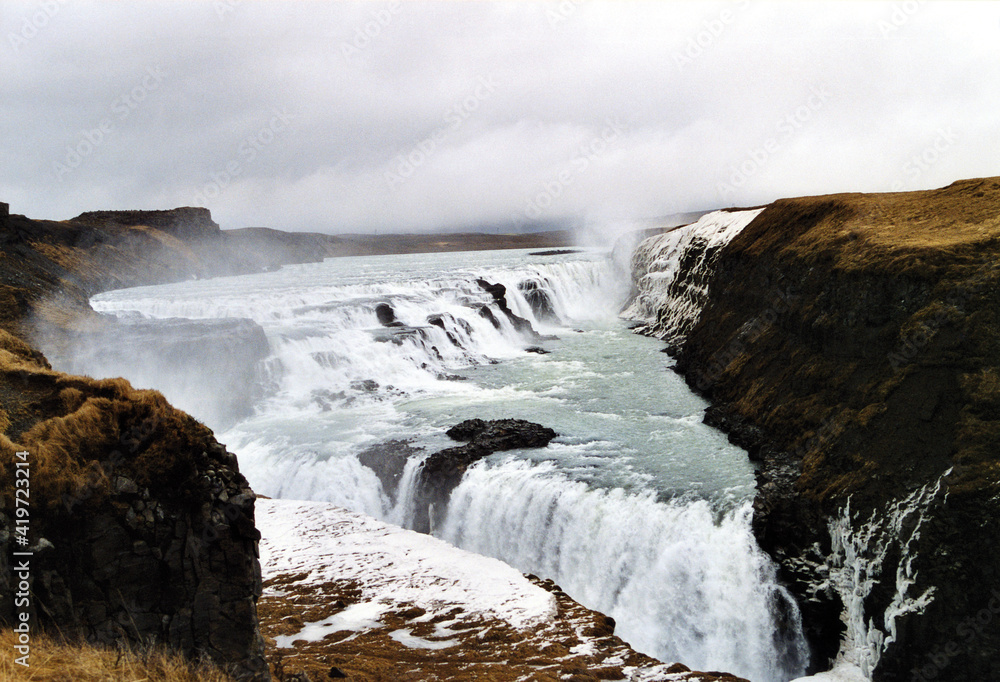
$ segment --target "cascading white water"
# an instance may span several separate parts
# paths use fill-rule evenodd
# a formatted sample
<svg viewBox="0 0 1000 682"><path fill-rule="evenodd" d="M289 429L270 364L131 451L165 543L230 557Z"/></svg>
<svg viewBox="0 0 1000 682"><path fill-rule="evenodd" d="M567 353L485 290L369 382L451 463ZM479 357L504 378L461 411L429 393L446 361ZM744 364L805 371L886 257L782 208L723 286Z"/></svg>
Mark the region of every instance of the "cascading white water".
<svg viewBox="0 0 1000 682"><path fill-rule="evenodd" d="M633 254L632 267L635 289L633 298L623 313L624 317L646 323L643 332L675 345L682 342L688 331L697 320L707 300L708 285L719 250L747 226L763 209L738 211L717 211L704 215L696 222L646 239L640 243Z"/></svg>
<svg viewBox="0 0 1000 682"><path fill-rule="evenodd" d="M681 660L691 667L723 669L754 680L784 680L805 668L807 656L798 624L798 610L790 596L776 584L773 565L755 544L750 529L749 501L721 515L706 500L658 502L652 492L637 495L620 489L593 489L583 482L570 480L552 467L509 458L490 466L472 467L453 494L441 536L456 545L499 558L524 571L550 577L577 599L621 621L617 632L636 648L668 661ZM784 612L784 623L775 616Z"/></svg>
<svg viewBox="0 0 1000 682"><path fill-rule="evenodd" d="M110 292L95 298L94 307L110 314L137 311L150 318L247 317L262 326L272 351L260 371L265 386L253 415L218 435L240 459L241 469L258 492L273 497L324 500L406 526L410 521L418 460L408 461L393 492L356 457L365 447L392 439L407 439L426 453L451 445L442 430L466 418L525 418L554 428L560 435L547 449L499 454L471 468L453 495L440 535L463 547L501 558L520 569L557 580L575 599L615 616L619 632L641 650L705 669L726 669L759 682L783 682L803 673L806 651L796 609L776 582L773 566L755 545L748 518L754 478L745 454L700 420L705 406L667 367L658 343L629 333L616 314L629 286L610 261L594 253L531 259L523 251L336 259L265 274ZM558 340L542 341L519 333L476 279L505 285L509 310ZM387 303L402 326L383 327L376 311ZM542 344L551 354L525 353L525 347ZM536 298L541 290L553 315Z"/></svg>

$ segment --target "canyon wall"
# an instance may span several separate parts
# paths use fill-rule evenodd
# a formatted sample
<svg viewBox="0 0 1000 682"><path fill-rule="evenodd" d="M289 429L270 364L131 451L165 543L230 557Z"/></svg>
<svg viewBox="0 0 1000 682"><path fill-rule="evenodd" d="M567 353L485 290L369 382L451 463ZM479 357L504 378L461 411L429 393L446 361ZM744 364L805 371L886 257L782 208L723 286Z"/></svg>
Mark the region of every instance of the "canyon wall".
<svg viewBox="0 0 1000 682"><path fill-rule="evenodd" d="M966 180L935 191L869 195L851 194L781 200L767 207L719 251L711 269L704 306L682 337L649 324L646 330L667 340L677 357L676 368L698 392L713 401L705 420L722 428L759 463L754 526L760 544L779 562L783 577L797 595L814 648L814 668L824 669L837 654L877 680L944 679L1000 679L1000 630L993 621L1000 609L1000 236L1000 179ZM655 244L644 243L639 250L651 253ZM637 255L639 281L646 275Z"/></svg>
<svg viewBox="0 0 1000 682"><path fill-rule="evenodd" d="M255 610L261 587L253 493L239 472L235 457L219 444L206 427L170 406L158 392L135 390L123 379L96 380L53 372L39 354L6 332L0 331L0 480L4 491L0 514L0 622L12 626L28 613L30 627L106 645L124 641L135 645L164 644L191 657L206 656L242 680L269 680ZM13 503L15 468L31 486L27 517ZM30 595L29 610L12 598L15 593ZM28 562L29 570L14 572L9 562ZM16 542L17 550L30 553L30 559L12 556Z"/></svg>
<svg viewBox="0 0 1000 682"><path fill-rule="evenodd" d="M219 230L203 208L172 211L91 214L79 222L35 221L11 215L0 229L0 508L0 621L12 627L26 613L32 628L101 644L166 645L192 658L206 656L242 680L270 680L255 606L261 591L253 495L234 458L204 425L169 405L159 392L135 390L124 380L98 380L54 372L45 357L25 340L56 333L63 347L92 348L99 337L120 338L122 329L92 312L87 298L104 288L186 278L216 266L209 252L197 253L191 245ZM30 525L19 524L14 502L15 471L28 471L30 486ZM30 553L30 571L15 572L11 560L14 545ZM250 353L267 344L258 326L246 329ZM31 595L29 612L14 604L13 595L19 591ZM183 339L178 339L176 353L182 353Z"/></svg>

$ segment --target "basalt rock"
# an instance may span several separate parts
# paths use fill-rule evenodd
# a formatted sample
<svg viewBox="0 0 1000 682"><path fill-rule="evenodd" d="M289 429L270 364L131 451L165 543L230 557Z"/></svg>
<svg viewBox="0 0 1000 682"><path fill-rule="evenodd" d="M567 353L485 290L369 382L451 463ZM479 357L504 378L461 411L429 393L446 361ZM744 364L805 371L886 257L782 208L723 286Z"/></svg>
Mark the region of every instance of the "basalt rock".
<svg viewBox="0 0 1000 682"><path fill-rule="evenodd" d="M0 468L1 500L13 500L14 462L27 461L31 485L30 550L30 620L32 627L109 646L125 641L134 645L163 644L193 658L205 655L242 680L270 680L256 617L256 601L261 591L253 495L234 458L206 427L173 408L157 392L133 390L124 380L96 380L59 374L40 363L5 332L0 332ZM11 553L17 534L13 507L0 507L0 592L11 595L15 584ZM0 604L0 623L11 626L19 621L21 609L6 598Z"/></svg>
<svg viewBox="0 0 1000 682"><path fill-rule="evenodd" d="M389 440L369 447L357 455L360 463L375 472L382 484L383 490L395 501L399 484L402 477L407 461L412 457L422 452L423 448L412 446L410 441L404 440Z"/></svg>
<svg viewBox="0 0 1000 682"><path fill-rule="evenodd" d="M379 323L386 327L400 327L404 326L403 323L397 320L395 312L391 305L383 302L378 304L375 309L375 312Z"/></svg>
<svg viewBox="0 0 1000 682"><path fill-rule="evenodd" d="M72 222L101 225L115 224L122 226L149 226L181 239L187 240L219 236L220 226L212 220L210 212L207 208L184 207L167 210L134 210L86 212L74 218Z"/></svg>
<svg viewBox="0 0 1000 682"><path fill-rule="evenodd" d="M442 513L453 490L458 485L469 466L494 452L516 449L545 447L557 434L551 429L525 420L509 419L486 421L478 419L464 421L448 430L447 435L454 440L469 441L464 445L445 449L430 455L422 464L418 475L415 511L414 529L426 533L443 518Z"/></svg>
<svg viewBox="0 0 1000 682"><path fill-rule="evenodd" d="M535 317L539 320L557 320L558 318L552 301L548 291L541 282L533 279L529 279L518 283L518 288L530 306Z"/></svg>
<svg viewBox="0 0 1000 682"><path fill-rule="evenodd" d="M759 542L779 563L782 577L799 599L817 670L827 667L839 647L845 600L860 600L863 613L853 617L869 643L875 682L925 679L1000 679L1000 628L977 626L1000 584L1000 476L997 461L1000 419L1000 178L962 181L940 190L876 195L849 194L781 200L769 206L717 254L705 304L678 351L677 370L714 405L705 418L723 428L760 463L753 526Z"/></svg>
<svg viewBox="0 0 1000 682"><path fill-rule="evenodd" d="M492 284L483 279L477 279L477 284L493 297L496 304L500 311L504 314L519 333L524 334L533 338L541 338L531 325L530 321L517 315L510 309L506 300L506 287L501 283Z"/></svg>

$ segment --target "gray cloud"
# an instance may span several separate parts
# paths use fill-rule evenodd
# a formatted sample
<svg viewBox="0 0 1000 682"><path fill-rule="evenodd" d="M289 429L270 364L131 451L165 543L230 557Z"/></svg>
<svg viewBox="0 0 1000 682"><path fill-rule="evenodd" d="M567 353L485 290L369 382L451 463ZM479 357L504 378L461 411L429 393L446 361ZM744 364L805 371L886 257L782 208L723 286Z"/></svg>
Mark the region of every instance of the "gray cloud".
<svg viewBox="0 0 1000 682"><path fill-rule="evenodd" d="M99 208L160 208L206 204L223 227L255 225L329 231L426 231L534 221L586 223L594 228L673 213L729 205L749 205L798 194L928 188L966 177L998 174L1000 3L972 3L576 2L546 3L138 2L0 2L3 31L0 58L0 195L17 212L56 219Z"/></svg>

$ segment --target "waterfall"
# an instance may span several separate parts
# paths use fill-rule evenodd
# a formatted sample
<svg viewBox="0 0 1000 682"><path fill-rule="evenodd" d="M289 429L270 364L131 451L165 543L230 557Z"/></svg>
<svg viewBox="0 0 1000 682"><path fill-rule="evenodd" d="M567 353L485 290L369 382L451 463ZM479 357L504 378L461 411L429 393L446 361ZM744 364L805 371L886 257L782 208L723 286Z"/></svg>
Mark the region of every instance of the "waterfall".
<svg viewBox="0 0 1000 682"><path fill-rule="evenodd" d="M241 469L257 492L272 497L325 501L405 526L411 525L420 455L406 459L392 480L361 464L360 452L391 439L409 442L426 454L454 444L442 434L460 416L516 416L563 423L563 437L541 451L499 453L471 467L453 493L436 534L458 546L499 558L519 569L556 580L575 600L616 617L619 633L642 652L702 669L725 669L758 682L784 682L803 673L807 655L797 607L777 581L773 564L755 543L750 525L752 474L745 455L700 421L704 403L668 373L657 343L627 333L617 316L630 284L610 259L592 253L533 263L522 254L472 253L327 260L324 264L290 267L274 273L109 292L92 301L99 312L157 320L247 318L264 330L269 351L258 370L260 390L251 415L218 435L239 458ZM754 217L744 211L701 221L703 234L673 246L703 255L702 243L721 244ZM685 259L676 254L649 261L662 280ZM642 342L647 364L636 366L636 356L614 352ZM504 307L477 281L504 285ZM522 330L503 309L531 324L533 332ZM206 366L203 385L212 386L213 367ZM525 352L540 344L551 356ZM634 437L633 424L648 430Z"/></svg>
<svg viewBox="0 0 1000 682"><path fill-rule="evenodd" d="M713 267L721 248L746 227L763 209L739 211L718 211L707 214L694 223L645 239L637 247L632 260L634 295L621 316L644 323L640 332L659 338L675 348L682 343L688 331L696 322L707 300L708 284L713 272Z"/></svg>
<svg viewBox="0 0 1000 682"><path fill-rule="evenodd" d="M756 545L750 527L751 507L749 501L721 515L705 500L659 502L651 492L630 493L620 489L595 489L561 475L551 467L508 458L498 464L473 466L453 493L441 537L458 546L502 559L523 571L552 578L578 600L619 620L618 634L640 650L666 661L680 661L697 669L721 669L761 682L787 680L801 673L808 661L796 603L776 581L774 566Z"/></svg>
<svg viewBox="0 0 1000 682"><path fill-rule="evenodd" d="M912 592L917 577L913 564L916 554L913 548L919 538L929 510L945 496L943 479L950 473L950 469L934 482L917 489L904 498L895 501L879 512L873 512L867 521L861 522L852 515L849 502L839 516L830 522L829 530L832 542L832 552L821 572L830 577L816 589L832 588L840 596L844 606L842 617L846 627L838 660L840 664L856 667L865 680L871 680L883 654L897 638L896 621L903 615L922 612L934 597L934 587L929 588L918 594ZM865 617L872 609L868 601L874 585L889 580L895 589L892 599L877 619Z"/></svg>

